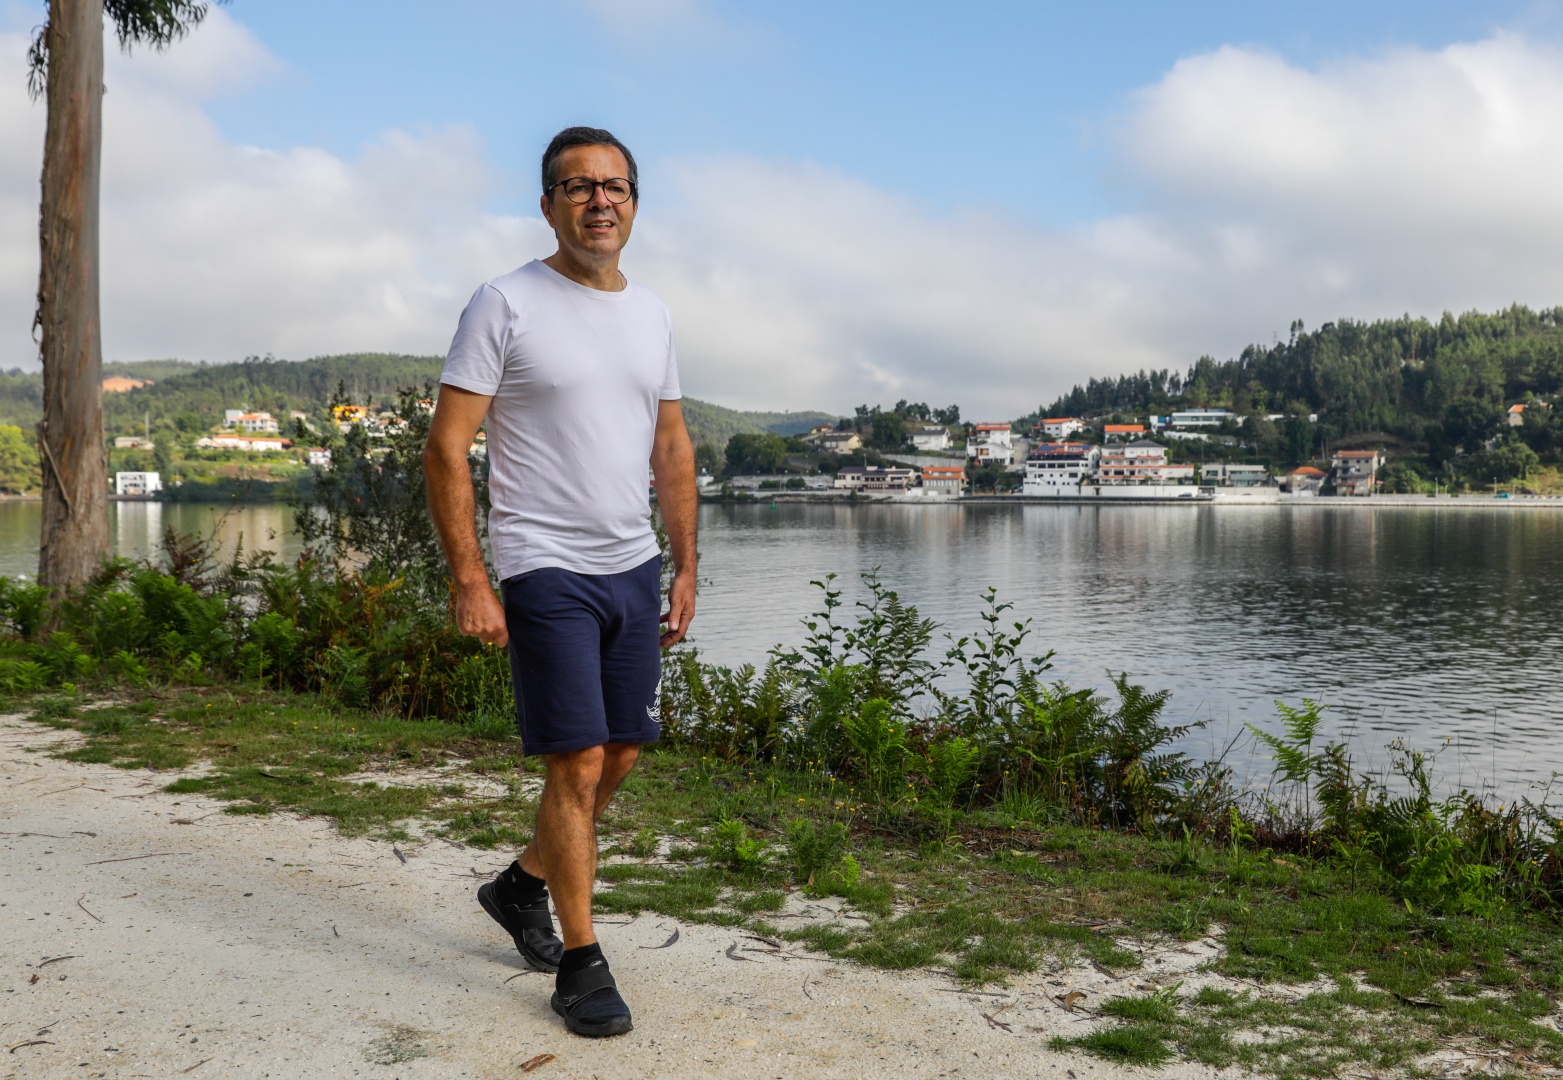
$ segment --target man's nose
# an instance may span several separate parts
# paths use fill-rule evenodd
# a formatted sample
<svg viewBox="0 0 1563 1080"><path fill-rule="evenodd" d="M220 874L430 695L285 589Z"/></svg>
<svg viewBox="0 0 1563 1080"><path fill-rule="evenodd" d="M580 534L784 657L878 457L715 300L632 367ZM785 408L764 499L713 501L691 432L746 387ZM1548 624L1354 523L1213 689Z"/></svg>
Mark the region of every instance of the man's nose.
<svg viewBox="0 0 1563 1080"><path fill-rule="evenodd" d="M595 210L604 210L611 205L607 197L604 185L599 184L593 186L592 195L588 202L588 209Z"/></svg>

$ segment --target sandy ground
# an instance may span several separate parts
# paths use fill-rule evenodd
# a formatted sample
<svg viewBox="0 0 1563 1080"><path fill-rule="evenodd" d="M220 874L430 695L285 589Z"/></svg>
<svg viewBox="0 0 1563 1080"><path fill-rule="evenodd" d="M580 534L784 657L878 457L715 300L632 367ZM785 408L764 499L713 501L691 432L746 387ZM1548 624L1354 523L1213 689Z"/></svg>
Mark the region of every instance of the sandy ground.
<svg viewBox="0 0 1563 1080"><path fill-rule="evenodd" d="M1166 950L1127 983L1087 969L1039 973L1007 989L974 995L942 975L882 973L767 944L727 929L682 925L655 915L601 922L598 932L636 1018L632 1034L600 1042L571 1036L548 1007L552 978L526 970L506 936L475 903L474 888L506 859L439 841L400 845L339 837L328 823L284 815L236 818L210 799L161 793L173 775L60 762L45 752L69 736L12 718L0 718L0 1037L0 1077L519 1077L1074 1077L1083 1080L1142 1074L1045 1049L1052 1034L1081 1032L1097 1021L1062 1009L1056 996L1080 988L1091 1003L1190 971L1216 944ZM1181 1065L1158 1075L1194 1078L1210 1071ZM555 1056L524 1074L521 1066L541 1055Z"/></svg>

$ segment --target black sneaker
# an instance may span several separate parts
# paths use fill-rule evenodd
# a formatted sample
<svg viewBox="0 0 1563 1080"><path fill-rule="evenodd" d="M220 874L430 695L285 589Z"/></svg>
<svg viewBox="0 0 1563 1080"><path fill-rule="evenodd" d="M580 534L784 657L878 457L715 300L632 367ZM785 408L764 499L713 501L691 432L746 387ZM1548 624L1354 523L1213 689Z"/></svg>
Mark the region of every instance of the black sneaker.
<svg viewBox="0 0 1563 1080"><path fill-rule="evenodd" d="M586 1037L606 1037L630 1032L633 1026L629 1008L619 993L605 958L599 955L591 958L585 966L560 976L550 1003L554 1011L561 1016L572 1032Z"/></svg>
<svg viewBox="0 0 1563 1080"><path fill-rule="evenodd" d="M514 895L510 885L502 875L478 888L477 897L484 910L511 935L522 958L534 969L549 973L557 973L564 944L556 934L549 911L547 888L531 895Z"/></svg>

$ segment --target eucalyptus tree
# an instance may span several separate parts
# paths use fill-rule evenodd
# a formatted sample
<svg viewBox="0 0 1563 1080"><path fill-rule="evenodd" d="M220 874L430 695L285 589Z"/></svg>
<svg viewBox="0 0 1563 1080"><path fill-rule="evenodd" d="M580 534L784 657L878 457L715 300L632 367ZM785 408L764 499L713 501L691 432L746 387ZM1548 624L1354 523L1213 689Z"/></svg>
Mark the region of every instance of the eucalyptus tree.
<svg viewBox="0 0 1563 1080"><path fill-rule="evenodd" d="M39 568L39 582L56 589L71 589L88 581L109 552L107 462L101 402L101 330L99 288L99 205L105 16L125 50L138 43L162 50L204 19L210 6L206 0L48 0L46 23L36 32L28 52L30 93L45 98L47 111L40 207L40 277L33 327L43 366L43 419L36 429L43 482L43 516Z"/></svg>

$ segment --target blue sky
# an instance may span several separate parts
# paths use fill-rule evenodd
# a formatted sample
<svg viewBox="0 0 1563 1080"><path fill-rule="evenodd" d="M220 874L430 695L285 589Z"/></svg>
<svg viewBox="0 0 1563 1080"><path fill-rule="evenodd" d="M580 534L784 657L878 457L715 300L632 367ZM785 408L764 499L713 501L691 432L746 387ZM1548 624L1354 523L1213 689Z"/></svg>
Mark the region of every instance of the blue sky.
<svg viewBox="0 0 1563 1080"><path fill-rule="evenodd" d="M722 0L376 0L235 0L166 54L109 55L103 188L104 341L107 359L302 357L340 351L441 352L475 284L553 249L536 209L538 152L557 128L582 121L612 128L639 153L645 198L625 267L673 308L687 393L738 407L836 409L899 398L961 404L967 416L1018 416L1090 377L1229 356L1292 323L1563 303L1563 142L1563 10L1557 2L1050 4L733 3ZM22 57L42 4L0 0L0 367L36 365L29 327L36 281L37 181L44 109L26 98Z"/></svg>
<svg viewBox="0 0 1563 1080"><path fill-rule="evenodd" d="M599 3L375 0L237 0L229 10L288 65L285 73L211 110L231 138L268 146L308 140L347 154L385 129L473 124L494 161L516 175L517 193L497 196L505 209L531 208L537 150L560 127L582 122L611 127L637 151L654 194L658 161L731 153L821 163L939 208L995 202L1055 224L1082 223L1134 197L1102 161L1100 137L1138 89L1154 82L1179 59L1226 45L1256 46L1309 66L1407 44L1435 48L1510 27L1550 33L1553 8L1527 3L1418 2L962 3L821 2L684 4L644 0ZM995 172L1025 179L1024 201L973 180Z"/></svg>

